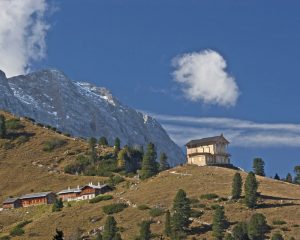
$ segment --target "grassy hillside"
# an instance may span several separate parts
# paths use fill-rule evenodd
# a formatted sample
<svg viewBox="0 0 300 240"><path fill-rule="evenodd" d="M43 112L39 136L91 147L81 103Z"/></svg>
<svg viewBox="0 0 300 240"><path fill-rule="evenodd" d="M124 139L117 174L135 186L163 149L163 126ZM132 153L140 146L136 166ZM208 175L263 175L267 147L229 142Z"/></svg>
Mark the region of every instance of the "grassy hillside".
<svg viewBox="0 0 300 240"><path fill-rule="evenodd" d="M4 211L0 212L0 236L7 235L16 224L26 220L32 221L24 227L25 234L12 239L51 239L57 227L63 230L68 239L75 239L76 232L85 233L104 225L106 216L101 207L114 202L127 202L130 206L121 212L114 214L122 233L123 239L134 239L139 230L138 223L144 220L152 219L151 230L157 234L162 234L164 225L164 215L156 217L151 217L148 210L139 210L138 206L145 205L151 208L158 206L163 209L171 209L174 196L179 188L184 189L193 201L199 201L198 210L203 212L202 216L194 220L189 238L196 237L196 239L212 239L209 225L212 221L213 208L215 204L223 205L227 216L232 228L236 222L249 219L253 213L258 212L265 214L272 232L279 231L284 234L286 238L293 236L298 239L300 235L300 186L295 185L258 176L260 197L258 209L249 210L243 204L225 200L221 201L200 199L201 194L216 193L221 199L230 196L232 178L236 170L214 167L181 166L161 173L155 177L141 182L133 178L127 178L126 182L120 183L112 194L114 199L92 204L85 201L72 203L60 212L52 213L51 206L42 206ZM62 172L63 166L75 159L77 154L87 151L88 145L85 141L64 136L47 129L34 125L30 121L22 120L24 127L16 132L30 134L29 141L20 144L17 137L13 140L0 140L0 176L1 180L0 189L0 201L9 196L17 196L25 193L49 190L58 191L69 186L74 186L92 181L96 182L106 180L102 177L92 177L68 175ZM66 140L66 144L50 152L43 151L44 142L54 138ZM98 149L99 153L112 151L111 148ZM286 221L281 225L273 224L274 220ZM6 142L11 142L13 146L8 147ZM245 180L246 173L241 173ZM6 118L12 117L6 114Z"/></svg>

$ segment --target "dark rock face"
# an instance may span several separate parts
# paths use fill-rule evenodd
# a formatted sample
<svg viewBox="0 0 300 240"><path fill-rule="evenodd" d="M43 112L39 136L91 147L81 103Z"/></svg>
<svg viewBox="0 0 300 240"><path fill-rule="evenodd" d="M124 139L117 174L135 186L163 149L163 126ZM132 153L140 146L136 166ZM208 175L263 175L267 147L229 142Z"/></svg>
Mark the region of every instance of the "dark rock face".
<svg viewBox="0 0 300 240"><path fill-rule="evenodd" d="M20 116L27 116L32 118L39 122L53 126L64 132L70 133L76 136L89 137L93 136L95 137L106 136L109 142L113 144L115 137L119 137L123 145L141 145L145 146L148 142L153 142L157 147L158 154L163 151L167 153L171 165L175 165L184 162L185 158L181 150L169 137L165 131L157 121L151 117L124 105L117 100L107 89L99 87L83 82L74 82L61 72L56 70L42 70L31 74L18 76L7 79L4 73L0 70L0 108L11 112Z"/></svg>

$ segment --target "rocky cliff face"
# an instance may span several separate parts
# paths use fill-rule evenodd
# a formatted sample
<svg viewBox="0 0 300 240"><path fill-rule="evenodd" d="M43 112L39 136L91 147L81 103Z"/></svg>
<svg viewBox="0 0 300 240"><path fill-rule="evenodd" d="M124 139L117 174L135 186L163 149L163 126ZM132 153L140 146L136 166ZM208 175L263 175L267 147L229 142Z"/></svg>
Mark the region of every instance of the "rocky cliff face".
<svg viewBox="0 0 300 240"><path fill-rule="evenodd" d="M74 82L61 72L56 70L42 70L31 74L18 76L7 79L4 73L0 71L0 108L20 116L27 116L33 118L38 122L57 127L61 131L70 133L75 136L90 137L106 136L111 145L117 136L121 139L122 144L135 145L145 145L149 142L153 142L157 146L158 154L163 151L167 153L170 164L175 165L184 162L184 156L181 150L169 137L165 131L157 121L151 117L126 106L121 103L105 88L97 87L85 82Z"/></svg>

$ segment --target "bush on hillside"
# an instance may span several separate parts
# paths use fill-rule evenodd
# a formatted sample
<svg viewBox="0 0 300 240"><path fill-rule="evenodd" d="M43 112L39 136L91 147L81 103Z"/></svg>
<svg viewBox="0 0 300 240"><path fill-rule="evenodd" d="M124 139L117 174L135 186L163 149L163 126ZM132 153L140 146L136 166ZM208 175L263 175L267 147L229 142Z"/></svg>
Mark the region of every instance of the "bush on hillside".
<svg viewBox="0 0 300 240"><path fill-rule="evenodd" d="M115 203L113 204L107 205L102 207L103 211L108 215L120 212L124 210L124 209L128 207L128 205L124 203Z"/></svg>
<svg viewBox="0 0 300 240"><path fill-rule="evenodd" d="M22 125L19 119L13 118L14 119L10 119L5 121L5 125L8 130L18 130L24 128L24 125Z"/></svg>
<svg viewBox="0 0 300 240"><path fill-rule="evenodd" d="M203 214L203 212L198 210L192 209L191 211L191 215L190 216L194 218L198 218L202 216Z"/></svg>
<svg viewBox="0 0 300 240"><path fill-rule="evenodd" d="M29 141L29 137L27 135L23 135L19 137L18 136L17 142L18 144L22 144L28 141Z"/></svg>
<svg viewBox="0 0 300 240"><path fill-rule="evenodd" d="M20 236L24 234L26 232L23 229L23 227L32 222L30 221L24 221L18 224L10 231L10 235L13 236Z"/></svg>
<svg viewBox="0 0 300 240"><path fill-rule="evenodd" d="M0 236L0 240L10 240L12 238L10 236L6 235L1 237Z"/></svg>
<svg viewBox="0 0 300 240"><path fill-rule="evenodd" d="M8 150L14 148L15 146L13 143L9 142L4 142L1 146L3 149Z"/></svg>
<svg viewBox="0 0 300 240"><path fill-rule="evenodd" d="M209 194L204 194L200 196L201 199L205 199L210 200L215 199L219 197L217 194L211 193L207 193Z"/></svg>
<svg viewBox="0 0 300 240"><path fill-rule="evenodd" d="M153 217L157 217L163 215L165 213L164 209L157 207L150 209L149 212L150 216Z"/></svg>
<svg viewBox="0 0 300 240"><path fill-rule="evenodd" d="M96 203L102 201L109 200L113 199L113 196L111 195L106 194L104 195L99 195L95 197L94 198L89 200L89 203Z"/></svg>
<svg viewBox="0 0 300 240"><path fill-rule="evenodd" d="M286 221L282 220L274 220L272 221L273 225L282 225L286 224Z"/></svg>
<svg viewBox="0 0 300 240"><path fill-rule="evenodd" d="M147 210L151 208L147 205L143 204L141 206L140 204L137 208L140 210Z"/></svg>
<svg viewBox="0 0 300 240"><path fill-rule="evenodd" d="M113 187L120 183L125 181L126 180L122 177L118 175L113 175L115 176L110 176L109 180L107 182L109 185Z"/></svg>
<svg viewBox="0 0 300 240"><path fill-rule="evenodd" d="M59 148L63 146L67 143L67 141L63 139L52 139L50 140L49 140L45 142L44 143L43 147L43 151L51 151L55 149Z"/></svg>

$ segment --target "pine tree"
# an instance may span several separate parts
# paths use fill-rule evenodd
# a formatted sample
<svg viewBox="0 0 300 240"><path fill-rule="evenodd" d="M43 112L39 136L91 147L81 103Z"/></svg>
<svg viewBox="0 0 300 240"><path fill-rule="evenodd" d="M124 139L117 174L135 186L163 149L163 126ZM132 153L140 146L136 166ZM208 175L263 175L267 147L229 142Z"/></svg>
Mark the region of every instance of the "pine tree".
<svg viewBox="0 0 300 240"><path fill-rule="evenodd" d="M116 233L115 238L114 236L112 240L122 240L120 233Z"/></svg>
<svg viewBox="0 0 300 240"><path fill-rule="evenodd" d="M263 214L259 213L255 213L251 218L248 225L248 236L250 239L251 240L264 240L265 233L267 232L267 225L266 218Z"/></svg>
<svg viewBox="0 0 300 240"><path fill-rule="evenodd" d="M300 184L300 166L295 166L294 169L294 171L296 175L294 179L294 183L296 184Z"/></svg>
<svg viewBox="0 0 300 240"><path fill-rule="evenodd" d="M52 207L52 212L62 211L60 210L63 208L63 204L62 199L56 199Z"/></svg>
<svg viewBox="0 0 300 240"><path fill-rule="evenodd" d="M107 146L108 145L108 141L107 141L106 137L103 136L99 138L98 144L101 146Z"/></svg>
<svg viewBox="0 0 300 240"><path fill-rule="evenodd" d="M293 182L293 178L291 174L289 172L286 177L286 180L284 181L291 183Z"/></svg>
<svg viewBox="0 0 300 240"><path fill-rule="evenodd" d="M275 180L280 180L280 178L278 174L276 173L274 177Z"/></svg>
<svg viewBox="0 0 300 240"><path fill-rule="evenodd" d="M222 240L224 236L224 234L226 227L227 222L224 211L223 207L217 207L214 213L212 227L213 235L216 240Z"/></svg>
<svg viewBox="0 0 300 240"><path fill-rule="evenodd" d="M118 232L117 224L113 216L108 216L105 223L104 230L102 236L103 240L113 240L116 236Z"/></svg>
<svg viewBox="0 0 300 240"><path fill-rule="evenodd" d="M117 163L117 167L122 170L124 170L126 166L126 162L128 161L127 149L125 148L123 149L118 152Z"/></svg>
<svg viewBox="0 0 300 240"><path fill-rule="evenodd" d="M96 145L97 141L96 138L92 137L89 139L89 145L90 149L94 149Z"/></svg>
<svg viewBox="0 0 300 240"><path fill-rule="evenodd" d="M171 221L170 212L171 211L167 210L165 219L165 223L164 234L169 237L170 235L171 237L171 230L172 232L171 225Z"/></svg>
<svg viewBox="0 0 300 240"><path fill-rule="evenodd" d="M249 238L248 239L247 223L243 222L240 222L236 225L235 225L232 231L232 234L234 238L234 240L248 240Z"/></svg>
<svg viewBox="0 0 300 240"><path fill-rule="evenodd" d="M63 231L62 231L58 229L56 229L56 233L53 237L53 240L63 240L64 238L64 236Z"/></svg>
<svg viewBox="0 0 300 240"><path fill-rule="evenodd" d="M0 115L0 138L5 138L6 136L6 132L5 117L2 115Z"/></svg>
<svg viewBox="0 0 300 240"><path fill-rule="evenodd" d="M167 156L163 151L160 155L159 171L164 171L170 168L170 166L168 162L167 161L168 157Z"/></svg>
<svg viewBox="0 0 300 240"><path fill-rule="evenodd" d="M191 214L190 201L187 197L185 191L181 189L179 189L174 199L173 204L173 215L171 221L172 230L172 234L179 236L183 233L188 226L189 224L189 218Z"/></svg>
<svg viewBox="0 0 300 240"><path fill-rule="evenodd" d="M92 164L96 164L95 163L97 159L97 154L95 149L97 141L96 138L92 137L89 139L90 155L90 160Z"/></svg>
<svg viewBox="0 0 300 240"><path fill-rule="evenodd" d="M277 232L278 233L274 233L272 236L271 240L284 240L283 236L281 236L283 235Z"/></svg>
<svg viewBox="0 0 300 240"><path fill-rule="evenodd" d="M140 225L140 233L139 240L150 240L151 238L150 221L143 221Z"/></svg>
<svg viewBox="0 0 300 240"><path fill-rule="evenodd" d="M253 169L255 174L261 176L265 176L265 173L264 168L265 164L262 158L255 158L253 162Z"/></svg>
<svg viewBox="0 0 300 240"><path fill-rule="evenodd" d="M116 155L120 150L121 148L121 143L119 138L117 137L115 138L114 149Z"/></svg>
<svg viewBox="0 0 300 240"><path fill-rule="evenodd" d="M146 152L143 157L142 166L140 173L141 178L144 179L151 177L157 174L158 170L157 167L156 158L157 156L154 144L153 143L149 143L147 146L147 148Z"/></svg>
<svg viewBox="0 0 300 240"><path fill-rule="evenodd" d="M242 187L242 179L240 173L236 172L238 173L235 173L232 184L232 198L235 199L239 199L241 197Z"/></svg>
<svg viewBox="0 0 300 240"><path fill-rule="evenodd" d="M255 175L253 172L249 172L249 173L246 179L244 189L245 187L245 202L246 206L250 208L254 208L256 204L257 199L257 195L258 183L256 180Z"/></svg>

